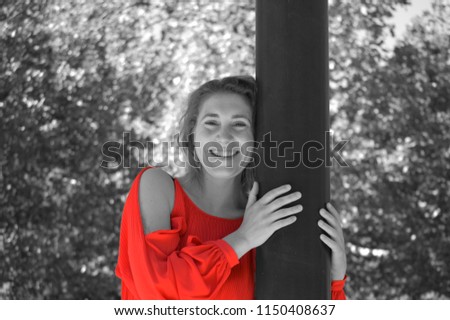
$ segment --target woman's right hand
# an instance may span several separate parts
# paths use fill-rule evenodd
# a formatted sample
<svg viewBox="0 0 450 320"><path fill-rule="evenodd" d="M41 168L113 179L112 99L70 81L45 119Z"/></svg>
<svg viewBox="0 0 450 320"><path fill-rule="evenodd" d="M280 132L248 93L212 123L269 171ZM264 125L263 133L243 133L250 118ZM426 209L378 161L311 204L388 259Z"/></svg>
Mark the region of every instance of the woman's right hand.
<svg viewBox="0 0 450 320"><path fill-rule="evenodd" d="M224 238L234 249L239 259L248 251L265 243L270 236L276 231L295 222L296 218L295 214L303 210L302 206L298 205L278 210L280 208L301 198L301 192L294 192L279 198L277 198L291 189L291 185L283 185L269 191L262 197L258 201L257 196L259 189L259 184L255 181L249 195L242 223L238 229Z"/></svg>
<svg viewBox="0 0 450 320"><path fill-rule="evenodd" d="M291 185L283 185L267 192L264 196L257 200L257 196L259 188L259 184L255 181L253 186L249 194L242 224L237 231L242 238L246 241L250 249L262 245L274 232L295 222L296 218L295 214L302 211L303 207L300 205L279 209L282 207L301 198L301 192L294 192L284 196L280 197L291 189Z"/></svg>

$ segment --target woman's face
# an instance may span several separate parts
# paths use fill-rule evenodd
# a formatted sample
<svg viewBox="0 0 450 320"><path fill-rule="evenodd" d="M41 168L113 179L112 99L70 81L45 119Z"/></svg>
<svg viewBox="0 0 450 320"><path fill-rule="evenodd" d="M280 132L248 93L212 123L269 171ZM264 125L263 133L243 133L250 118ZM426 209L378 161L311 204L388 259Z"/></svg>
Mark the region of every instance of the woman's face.
<svg viewBox="0 0 450 320"><path fill-rule="evenodd" d="M232 93L217 93L207 98L200 107L199 113L194 131L194 140L197 144L195 148L195 152L203 167L209 174L217 178L230 178L240 174L251 159L249 146L253 146L253 135L252 110L245 98L240 95Z"/></svg>

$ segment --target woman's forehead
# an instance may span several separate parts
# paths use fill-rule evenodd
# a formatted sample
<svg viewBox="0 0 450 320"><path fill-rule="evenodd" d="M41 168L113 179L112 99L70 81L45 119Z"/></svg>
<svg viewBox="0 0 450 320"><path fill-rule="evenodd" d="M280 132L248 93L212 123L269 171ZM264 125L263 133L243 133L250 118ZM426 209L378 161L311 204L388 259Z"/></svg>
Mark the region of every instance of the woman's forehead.
<svg viewBox="0 0 450 320"><path fill-rule="evenodd" d="M238 94L230 93L221 93L219 94L214 94L206 99L202 104L200 109L199 116L202 117L207 114L215 114L221 116L227 116L242 115L251 118L252 110L245 98Z"/></svg>

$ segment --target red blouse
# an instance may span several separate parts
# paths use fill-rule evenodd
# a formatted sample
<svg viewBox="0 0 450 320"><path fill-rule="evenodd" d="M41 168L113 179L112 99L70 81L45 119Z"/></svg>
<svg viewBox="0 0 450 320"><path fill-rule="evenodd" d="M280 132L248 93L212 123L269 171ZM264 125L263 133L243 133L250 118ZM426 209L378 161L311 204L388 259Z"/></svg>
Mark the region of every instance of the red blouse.
<svg viewBox="0 0 450 320"><path fill-rule="evenodd" d="M118 261L115 272L122 281L122 299L215 299L219 300L238 299L254 299L254 277L256 264L255 256L256 250L252 249L239 259L231 246L222 238L238 229L244 218L230 219L213 216L199 209L184 191L178 180L174 178L175 192L174 206L170 216L171 230L160 230L144 235L138 200L140 178L144 171L153 167L149 166L140 171L133 183L125 203L122 216ZM345 279L340 281L332 281L332 300L346 299L344 289Z"/></svg>

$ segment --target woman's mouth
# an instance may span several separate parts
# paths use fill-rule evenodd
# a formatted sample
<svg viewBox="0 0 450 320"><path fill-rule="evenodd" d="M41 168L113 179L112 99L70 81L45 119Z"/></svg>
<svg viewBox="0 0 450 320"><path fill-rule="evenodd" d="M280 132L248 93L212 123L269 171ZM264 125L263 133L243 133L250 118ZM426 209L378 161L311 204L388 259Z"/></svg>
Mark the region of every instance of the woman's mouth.
<svg viewBox="0 0 450 320"><path fill-rule="evenodd" d="M221 152L216 149L209 149L209 154L213 155L213 156L225 159L231 158L235 156L235 155L239 153L239 151L233 152L235 153L229 152Z"/></svg>

